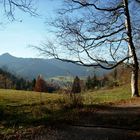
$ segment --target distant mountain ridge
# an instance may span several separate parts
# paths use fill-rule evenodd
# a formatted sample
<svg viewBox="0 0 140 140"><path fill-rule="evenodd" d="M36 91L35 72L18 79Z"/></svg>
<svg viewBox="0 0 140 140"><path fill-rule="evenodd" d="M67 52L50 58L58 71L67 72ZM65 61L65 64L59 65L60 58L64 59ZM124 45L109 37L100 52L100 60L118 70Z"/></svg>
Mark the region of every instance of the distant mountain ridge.
<svg viewBox="0 0 140 140"><path fill-rule="evenodd" d="M102 75L107 72L107 71L100 68L95 68L97 69L85 67L70 63L66 62L63 62L59 60L54 59L50 59L32 58L21 58L15 57L9 54L10 53L6 53L1 55L0 56L0 67L6 69L11 72L19 76L30 79L36 78L39 74L41 74L46 78L48 78L60 76L84 76L93 75L95 72L97 76L98 75Z"/></svg>

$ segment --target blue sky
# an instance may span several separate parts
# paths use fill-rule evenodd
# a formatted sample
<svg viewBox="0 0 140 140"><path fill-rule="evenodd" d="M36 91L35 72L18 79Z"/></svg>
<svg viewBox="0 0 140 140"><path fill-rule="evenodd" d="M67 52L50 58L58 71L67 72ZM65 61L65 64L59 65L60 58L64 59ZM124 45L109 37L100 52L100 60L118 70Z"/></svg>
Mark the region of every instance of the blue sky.
<svg viewBox="0 0 140 140"><path fill-rule="evenodd" d="M37 10L40 15L39 17L31 17L29 14L18 11L16 11L15 17L20 20L22 20L22 22L14 21L15 22L6 23L9 21L5 20L4 24L0 26L0 54L6 53L7 52L15 56L20 57L39 57L38 52L27 46L32 45L40 45L41 41L44 41L48 32L46 26L44 22L51 17L55 16L54 13L54 12L60 5L60 1L52 0L39 0L36 5L36 6L38 9ZM0 17L3 17L1 14Z"/></svg>

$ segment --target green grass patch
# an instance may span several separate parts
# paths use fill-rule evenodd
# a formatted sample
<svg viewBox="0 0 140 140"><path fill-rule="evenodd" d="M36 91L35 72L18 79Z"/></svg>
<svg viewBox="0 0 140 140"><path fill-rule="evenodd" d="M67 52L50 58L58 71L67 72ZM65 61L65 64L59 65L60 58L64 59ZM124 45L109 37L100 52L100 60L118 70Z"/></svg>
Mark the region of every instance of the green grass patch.
<svg viewBox="0 0 140 140"><path fill-rule="evenodd" d="M85 104L87 105L92 104L100 104L113 103L118 102L122 100L130 100L131 98L131 93L130 88L127 87L129 86L121 86L123 87L118 87L110 89L103 89L95 91L89 91L83 95L85 100Z"/></svg>

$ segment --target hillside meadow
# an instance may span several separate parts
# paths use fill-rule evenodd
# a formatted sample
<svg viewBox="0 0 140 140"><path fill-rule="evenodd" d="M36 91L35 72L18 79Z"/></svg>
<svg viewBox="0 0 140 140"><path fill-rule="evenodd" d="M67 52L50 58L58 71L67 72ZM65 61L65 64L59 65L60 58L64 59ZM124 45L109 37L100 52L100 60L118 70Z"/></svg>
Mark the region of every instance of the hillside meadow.
<svg viewBox="0 0 140 140"><path fill-rule="evenodd" d="M58 106L64 102L70 100L70 96L69 94L57 93L43 93L30 91L12 90L4 89L0 89L0 106L3 107L7 107L5 106L12 107L28 106L45 105L46 107L51 105L54 106L58 105ZM82 102L84 106L88 105L101 104L113 103L118 102L124 100L131 100L131 92L128 86L126 84L125 86L108 89L102 89L93 91L91 90L84 92L80 93L82 94L78 94L75 96L82 98Z"/></svg>
<svg viewBox="0 0 140 140"><path fill-rule="evenodd" d="M124 108L120 110L117 106L116 108L115 105L132 102L140 99L131 99L130 89L128 85L125 86L108 89L103 89L95 91L87 91L72 97L68 94L56 93L43 93L27 91L8 90L0 89L0 134L6 135L13 132L14 133L18 130L23 130L23 131L27 128L39 126L55 126L60 124L79 125L103 125L119 127L128 127L131 125L132 129L140 129L139 114L135 113L134 116L132 112L136 110L132 110L126 113L125 110L129 111L130 108ZM119 112L114 113L116 109ZM105 113L108 112L110 113Z"/></svg>

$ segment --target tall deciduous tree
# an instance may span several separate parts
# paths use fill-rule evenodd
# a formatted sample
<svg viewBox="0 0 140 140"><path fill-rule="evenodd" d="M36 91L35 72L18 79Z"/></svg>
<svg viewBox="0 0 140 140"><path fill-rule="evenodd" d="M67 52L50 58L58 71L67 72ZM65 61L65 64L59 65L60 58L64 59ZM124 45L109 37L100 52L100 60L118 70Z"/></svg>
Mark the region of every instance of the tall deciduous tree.
<svg viewBox="0 0 140 140"><path fill-rule="evenodd" d="M136 52L136 46L134 42L139 32L139 25L140 27L139 20L140 2L137 0L76 0L65 0L65 6L58 11L58 15L50 24L52 28L53 33L55 33L54 41L50 41L43 43L41 47L35 47L43 54L64 61L75 63L86 66L91 67L100 67L106 69L112 69L116 67L122 63L128 64L131 68L132 75L131 78L131 82L132 96L139 96L138 89L138 71L139 67L138 60Z"/></svg>

